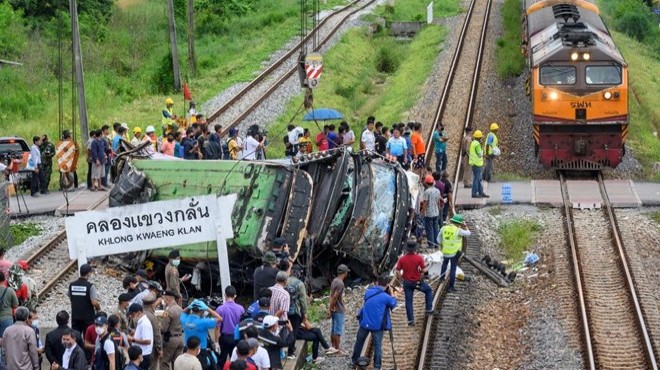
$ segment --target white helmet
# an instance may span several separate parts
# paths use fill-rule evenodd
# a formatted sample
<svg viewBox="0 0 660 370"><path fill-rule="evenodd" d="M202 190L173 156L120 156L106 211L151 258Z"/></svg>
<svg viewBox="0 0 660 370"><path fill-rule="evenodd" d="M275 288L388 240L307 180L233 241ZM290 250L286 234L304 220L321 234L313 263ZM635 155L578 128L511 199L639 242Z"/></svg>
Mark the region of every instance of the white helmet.
<svg viewBox="0 0 660 370"><path fill-rule="evenodd" d="M148 133L152 133L156 131L155 130L154 126L150 125L146 128L145 133L150 134Z"/></svg>

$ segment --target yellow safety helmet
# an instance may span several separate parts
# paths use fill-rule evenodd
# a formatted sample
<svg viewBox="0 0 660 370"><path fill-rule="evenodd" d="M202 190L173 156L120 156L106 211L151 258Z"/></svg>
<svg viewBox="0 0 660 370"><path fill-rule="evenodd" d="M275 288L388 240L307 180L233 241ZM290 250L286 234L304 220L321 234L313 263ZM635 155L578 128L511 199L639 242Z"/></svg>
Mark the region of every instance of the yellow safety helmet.
<svg viewBox="0 0 660 370"><path fill-rule="evenodd" d="M173 105L174 103L173 99L171 98L167 98L165 102L167 106L168 105Z"/></svg>
<svg viewBox="0 0 660 370"><path fill-rule="evenodd" d="M490 131L494 131L499 129L499 127L497 123L491 123L490 127Z"/></svg>
<svg viewBox="0 0 660 370"><path fill-rule="evenodd" d="M483 134L482 134L481 130L476 130L473 134L473 138L478 139L479 139L483 138Z"/></svg>

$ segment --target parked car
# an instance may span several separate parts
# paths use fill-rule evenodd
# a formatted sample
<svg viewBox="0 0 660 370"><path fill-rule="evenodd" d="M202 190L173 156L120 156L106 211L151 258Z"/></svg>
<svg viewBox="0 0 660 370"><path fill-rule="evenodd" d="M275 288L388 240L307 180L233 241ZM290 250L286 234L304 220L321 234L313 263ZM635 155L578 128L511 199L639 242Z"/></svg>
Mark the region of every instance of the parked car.
<svg viewBox="0 0 660 370"><path fill-rule="evenodd" d="M26 140L20 137L0 137L0 161L9 168L10 175L8 180L17 184L22 190L29 189L32 173L32 171L25 169L27 164L30 152L30 147L26 141Z"/></svg>

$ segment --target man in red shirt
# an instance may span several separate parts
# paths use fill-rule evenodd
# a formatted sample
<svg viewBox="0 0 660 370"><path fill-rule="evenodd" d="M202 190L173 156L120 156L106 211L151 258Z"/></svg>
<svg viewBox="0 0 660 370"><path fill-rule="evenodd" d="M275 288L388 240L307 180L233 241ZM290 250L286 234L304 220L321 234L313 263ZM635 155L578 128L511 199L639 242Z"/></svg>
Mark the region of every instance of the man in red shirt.
<svg viewBox="0 0 660 370"><path fill-rule="evenodd" d="M323 128L323 132L318 133L315 138L315 142L317 146L319 151L325 151L329 149L328 137L327 136L329 130L329 126L325 125Z"/></svg>
<svg viewBox="0 0 660 370"><path fill-rule="evenodd" d="M414 290L419 290L425 294L426 313L429 315L433 314L432 308L433 296L431 288L426 281L422 280L422 273L426 271L426 265L423 257L416 253L417 243L409 240L406 246L406 254L400 257L395 268L398 277L403 279L403 285L405 296L405 304L408 323L409 326L414 326L413 303L413 296Z"/></svg>

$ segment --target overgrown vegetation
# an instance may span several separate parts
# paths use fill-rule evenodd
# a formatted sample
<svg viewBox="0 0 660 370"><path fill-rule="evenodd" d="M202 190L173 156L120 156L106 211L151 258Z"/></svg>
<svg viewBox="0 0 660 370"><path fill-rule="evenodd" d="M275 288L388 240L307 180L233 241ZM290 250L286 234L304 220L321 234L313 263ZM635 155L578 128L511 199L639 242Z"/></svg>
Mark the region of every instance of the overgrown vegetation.
<svg viewBox="0 0 660 370"><path fill-rule="evenodd" d="M427 8L431 0L408 0L404 1L395 1L393 5L388 4L377 7L373 14L382 17L389 21L399 21L410 22L414 21L421 22L425 22L427 18ZM452 0L435 0L433 3L434 18L452 16L458 14L461 10L459 2Z"/></svg>
<svg viewBox="0 0 660 370"><path fill-rule="evenodd" d="M636 40L645 44L647 48L652 48L654 59L660 59L660 30L658 27L658 17L652 13L650 1L636 0L600 0L599 4L603 10L604 17L607 24L613 26L615 30L619 31Z"/></svg>
<svg viewBox="0 0 660 370"><path fill-rule="evenodd" d="M24 223L17 223L10 225L10 232L12 237L13 245L19 245L21 244L30 237L39 235L41 232L41 228L37 224L29 222Z"/></svg>
<svg viewBox="0 0 660 370"><path fill-rule="evenodd" d="M521 260L523 256L523 252L529 248L534 243L536 234L540 230L540 226L536 221L525 219L513 219L499 225L497 230L501 240L500 244L504 252L507 259L511 262L515 262Z"/></svg>
<svg viewBox="0 0 660 370"><path fill-rule="evenodd" d="M314 92L314 104L315 108L330 107L341 112L356 134L356 148L366 117L373 115L387 126L402 119L405 112L411 108L420 97L421 89L434 64L447 31L439 26L427 26L411 41L398 41L384 33L369 35L364 28L350 30L341 39L324 57L324 72L319 86ZM284 114L277 119L270 128L271 144L268 149L274 158L283 154L283 145L280 139L286 132L286 126L291 122L302 127L310 129L313 138L322 128L323 122L318 123L322 126L318 128L314 122L301 122L303 93L291 101Z"/></svg>
<svg viewBox="0 0 660 370"><path fill-rule="evenodd" d="M498 62L497 67L498 75L502 78L515 77L521 74L525 67L525 59L521 51L520 45L521 41L520 36L521 30L521 26L520 22L522 14L521 0L505 0L501 10L501 14L504 32L503 37L499 38L496 42L497 47L496 52Z"/></svg>
<svg viewBox="0 0 660 370"><path fill-rule="evenodd" d="M654 211L649 213L650 218L655 221L656 224L660 225L660 211Z"/></svg>

